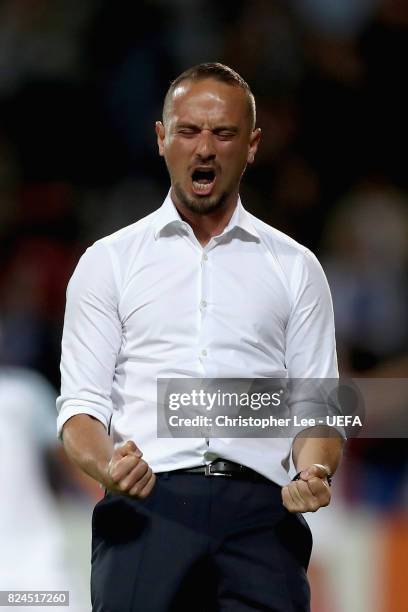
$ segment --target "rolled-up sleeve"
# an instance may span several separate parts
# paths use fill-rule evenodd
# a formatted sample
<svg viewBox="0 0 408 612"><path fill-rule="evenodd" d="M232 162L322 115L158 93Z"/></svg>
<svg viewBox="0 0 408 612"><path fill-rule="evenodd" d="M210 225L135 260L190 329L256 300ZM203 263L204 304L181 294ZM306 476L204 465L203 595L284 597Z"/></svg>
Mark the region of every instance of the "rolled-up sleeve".
<svg viewBox="0 0 408 612"><path fill-rule="evenodd" d="M118 312L118 279L108 245L98 241L83 254L67 287L67 297L62 344L61 369L61 393L57 400L57 429L59 437L66 421L74 415L84 413L96 418L108 429L112 411L111 392L117 358L122 340L122 327Z"/></svg>

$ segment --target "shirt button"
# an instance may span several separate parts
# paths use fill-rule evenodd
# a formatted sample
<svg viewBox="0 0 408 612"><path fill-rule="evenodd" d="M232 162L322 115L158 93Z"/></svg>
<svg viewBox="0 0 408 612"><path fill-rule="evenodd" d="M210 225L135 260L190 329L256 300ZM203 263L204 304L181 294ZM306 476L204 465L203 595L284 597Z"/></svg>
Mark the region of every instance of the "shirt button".
<svg viewBox="0 0 408 612"><path fill-rule="evenodd" d="M205 254L203 254L202 259L203 263L204 262L208 260L208 256Z"/></svg>
<svg viewBox="0 0 408 612"><path fill-rule="evenodd" d="M206 300L202 299L200 302L200 307L203 309L207 307L207 303Z"/></svg>
<svg viewBox="0 0 408 612"><path fill-rule="evenodd" d="M201 352L201 356L206 357L207 355L207 350L205 349L204 348Z"/></svg>

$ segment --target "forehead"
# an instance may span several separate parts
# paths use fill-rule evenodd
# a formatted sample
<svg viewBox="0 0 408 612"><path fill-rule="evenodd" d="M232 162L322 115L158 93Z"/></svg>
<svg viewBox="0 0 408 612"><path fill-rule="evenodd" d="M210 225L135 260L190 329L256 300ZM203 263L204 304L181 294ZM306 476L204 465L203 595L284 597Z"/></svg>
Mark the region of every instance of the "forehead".
<svg viewBox="0 0 408 612"><path fill-rule="evenodd" d="M185 121L198 122L208 119L219 122L238 123L248 120L248 100L245 92L241 87L211 79L206 79L197 81L183 81L175 88L168 110L168 119L173 122Z"/></svg>

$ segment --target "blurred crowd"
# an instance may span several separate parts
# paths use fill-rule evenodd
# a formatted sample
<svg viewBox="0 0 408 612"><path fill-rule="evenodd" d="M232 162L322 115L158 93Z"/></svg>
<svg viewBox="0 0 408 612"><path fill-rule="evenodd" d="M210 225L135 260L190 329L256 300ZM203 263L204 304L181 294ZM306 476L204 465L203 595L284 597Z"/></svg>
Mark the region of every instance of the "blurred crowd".
<svg viewBox="0 0 408 612"><path fill-rule="evenodd" d="M408 376L408 192L406 160L408 94L403 74L408 50L408 2L401 0L146 0L142 2L103 0L2 0L0 8L0 365L35 369L57 390L59 383L59 360L66 284L82 251L98 238L135 221L160 206L169 186L166 170L156 151L154 121L161 117L161 104L170 81L190 65L204 61L220 61L233 67L248 81L255 95L263 138L255 165L248 170L240 193L247 209L315 251L327 272L333 295L341 372L354 376ZM406 440L352 441L343 468L341 493L348 502L390 512L408 507L408 481ZM87 487L68 477L59 478L53 478L78 495Z"/></svg>

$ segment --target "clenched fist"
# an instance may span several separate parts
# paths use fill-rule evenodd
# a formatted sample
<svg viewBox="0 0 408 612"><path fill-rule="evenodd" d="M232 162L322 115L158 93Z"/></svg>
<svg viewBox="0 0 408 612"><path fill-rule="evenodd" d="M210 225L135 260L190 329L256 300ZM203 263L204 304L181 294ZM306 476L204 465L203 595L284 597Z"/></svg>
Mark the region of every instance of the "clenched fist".
<svg viewBox="0 0 408 612"><path fill-rule="evenodd" d="M314 464L301 472L299 480L293 481L286 486L282 488L282 497L283 505L291 512L314 512L321 507L327 506L330 502L331 494L327 478L328 472L325 467L318 464Z"/></svg>
<svg viewBox="0 0 408 612"><path fill-rule="evenodd" d="M148 496L152 490L155 484L156 478L148 464L142 458L142 453L133 441L129 441L115 449L107 467L107 480L106 485L109 490L138 498L144 498Z"/></svg>

